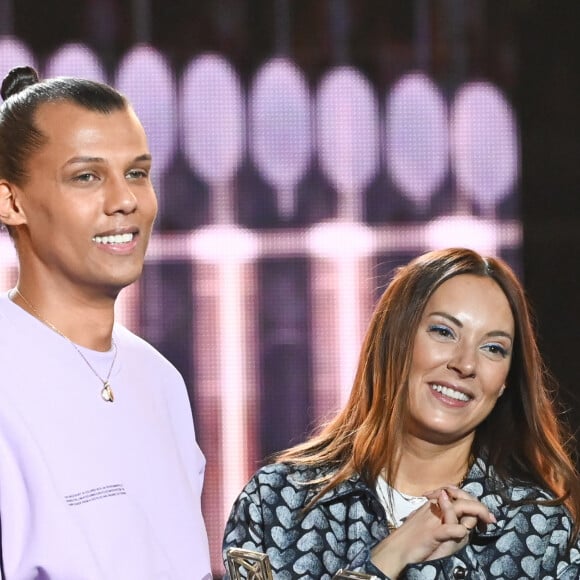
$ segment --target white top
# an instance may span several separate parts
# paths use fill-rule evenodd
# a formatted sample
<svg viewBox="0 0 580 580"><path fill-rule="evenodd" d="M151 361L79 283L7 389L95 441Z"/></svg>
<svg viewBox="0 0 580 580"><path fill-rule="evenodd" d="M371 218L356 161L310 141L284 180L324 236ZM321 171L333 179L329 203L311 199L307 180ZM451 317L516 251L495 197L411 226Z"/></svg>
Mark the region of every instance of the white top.
<svg viewBox="0 0 580 580"><path fill-rule="evenodd" d="M202 517L200 500L205 460L196 443L187 392L179 372L151 346L120 325L115 325L114 338L119 352L109 381L116 397L113 404L100 399L102 385L70 343L2 295L0 299L0 515L4 575L6 580L54 579L65 580L192 580L211 578L207 537ZM81 349L100 375L106 376L114 354Z"/></svg>
<svg viewBox="0 0 580 580"><path fill-rule="evenodd" d="M402 525L407 517L428 501L425 496L416 496L405 494L390 486L383 477L379 475L376 486L378 498L385 509L389 524L394 527L398 527Z"/></svg>

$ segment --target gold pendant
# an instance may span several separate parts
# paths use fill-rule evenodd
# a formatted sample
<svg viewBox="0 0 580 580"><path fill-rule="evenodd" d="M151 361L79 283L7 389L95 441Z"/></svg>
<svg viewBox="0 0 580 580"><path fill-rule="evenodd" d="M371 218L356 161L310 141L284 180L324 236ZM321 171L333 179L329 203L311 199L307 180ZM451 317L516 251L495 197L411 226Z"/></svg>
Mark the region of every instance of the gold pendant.
<svg viewBox="0 0 580 580"><path fill-rule="evenodd" d="M114 402L114 395L112 390L108 381L106 382L105 382L102 390L101 391L101 396L105 402Z"/></svg>

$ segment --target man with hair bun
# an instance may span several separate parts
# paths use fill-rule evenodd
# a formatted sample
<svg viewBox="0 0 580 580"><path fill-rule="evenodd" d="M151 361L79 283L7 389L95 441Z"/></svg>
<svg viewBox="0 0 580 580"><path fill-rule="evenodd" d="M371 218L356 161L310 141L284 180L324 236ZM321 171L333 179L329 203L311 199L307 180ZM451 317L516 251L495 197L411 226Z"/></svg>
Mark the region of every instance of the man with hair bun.
<svg viewBox="0 0 580 580"><path fill-rule="evenodd" d="M107 85L74 78L39 79L32 67L12 69L2 83L0 114L0 222L7 228L17 251L19 266L17 285L0 297L0 486L1 576L7 580L53 579L114 580L186 580L211 578L208 543L200 508L205 459L196 443L188 395L181 375L158 351L114 320L114 305L119 292L139 278L158 205L150 177L152 161L143 127L125 97Z"/></svg>

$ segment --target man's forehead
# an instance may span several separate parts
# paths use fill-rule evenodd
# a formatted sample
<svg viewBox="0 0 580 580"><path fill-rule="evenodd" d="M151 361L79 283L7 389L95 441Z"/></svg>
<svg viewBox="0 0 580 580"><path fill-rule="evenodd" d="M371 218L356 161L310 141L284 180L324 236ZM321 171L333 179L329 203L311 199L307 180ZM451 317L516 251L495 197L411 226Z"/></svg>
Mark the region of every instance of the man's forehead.
<svg viewBox="0 0 580 580"><path fill-rule="evenodd" d="M147 152L147 140L141 123L131 108L116 109L105 113L88 109L68 101L59 101L44 104L38 108L35 123L37 127L49 143L57 143L61 146L68 145L72 148L89 148L93 145L104 146L108 150L119 148L134 147L140 150L135 154L141 154Z"/></svg>
<svg viewBox="0 0 580 580"><path fill-rule="evenodd" d="M125 107L104 112L94 109L88 108L69 100L57 100L43 103L37 109L35 115L35 121L39 124L47 124L60 123L64 117L70 121L86 119L89 122L96 119L106 119L113 116L117 117L120 115L133 118L138 122L136 115L130 107Z"/></svg>

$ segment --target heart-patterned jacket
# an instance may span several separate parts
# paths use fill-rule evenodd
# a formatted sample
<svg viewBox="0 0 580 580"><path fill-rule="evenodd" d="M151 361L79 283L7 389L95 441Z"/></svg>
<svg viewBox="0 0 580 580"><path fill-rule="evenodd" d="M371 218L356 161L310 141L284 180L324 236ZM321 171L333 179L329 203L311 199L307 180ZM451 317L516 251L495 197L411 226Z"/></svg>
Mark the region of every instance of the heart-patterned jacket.
<svg viewBox="0 0 580 580"><path fill-rule="evenodd" d="M389 534L385 511L373 489L356 475L323 495L307 512L303 508L317 492L316 486L307 483L322 475L323 470L280 464L271 464L258 470L235 501L225 530L223 543L224 559L228 548L236 547L262 552L268 555L275 579L285 580L308 579L330 579L341 568L387 578L370 561L370 549ZM483 459L479 458L473 463L462 488L484 503L495 515L498 524L488 526L484 532L474 531L468 544L452 556L407 566L399 578L404 579L441 580L467 578L481 580L498 578L509 579L580 579L580 541L577 537L570 549L569 543L572 526L571 516L564 507L543 505L541 501L552 498L547 492L531 486L509 486L499 493L499 482ZM528 499L535 499L540 503L517 503Z"/></svg>

